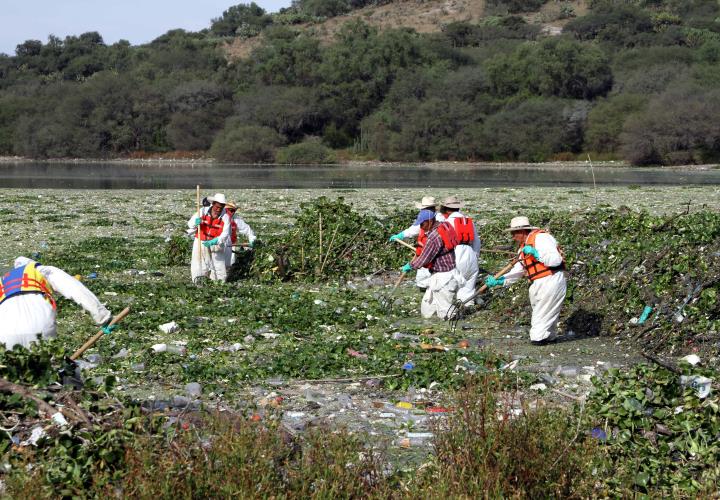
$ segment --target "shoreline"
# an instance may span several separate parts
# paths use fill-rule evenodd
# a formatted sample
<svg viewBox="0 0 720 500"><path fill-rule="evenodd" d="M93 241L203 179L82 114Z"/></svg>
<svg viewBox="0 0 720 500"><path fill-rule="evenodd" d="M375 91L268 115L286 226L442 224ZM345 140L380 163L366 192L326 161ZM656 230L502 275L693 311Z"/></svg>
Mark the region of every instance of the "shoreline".
<svg viewBox="0 0 720 500"><path fill-rule="evenodd" d="M597 168L644 169L656 169L674 171L704 171L720 169L720 164L711 164L663 166L658 165L650 166L634 166L622 161L559 161L530 163L526 162L475 162L461 161L387 162L376 160L349 160L328 164L288 164L268 163L248 164L219 162L212 158L167 158L163 157L153 158L114 158L108 159L74 158L35 159L16 156L0 156L0 165L36 163L52 165L59 164L93 164L139 166L166 166L170 167L197 166L229 166L286 168L297 167L301 168L310 166L317 167L381 168L388 167L412 167L436 169L452 168L457 169L492 168L529 168L546 169L599 167Z"/></svg>

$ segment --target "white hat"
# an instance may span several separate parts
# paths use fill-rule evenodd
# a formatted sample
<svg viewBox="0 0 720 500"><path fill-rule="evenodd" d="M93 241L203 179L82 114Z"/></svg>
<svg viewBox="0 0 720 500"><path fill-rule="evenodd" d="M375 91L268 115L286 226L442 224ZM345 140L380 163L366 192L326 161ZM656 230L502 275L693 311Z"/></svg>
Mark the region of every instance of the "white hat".
<svg viewBox="0 0 720 500"><path fill-rule="evenodd" d="M428 196L424 196L421 200L420 202L415 204L416 208L421 209L428 207L436 207L437 203L434 197Z"/></svg>
<svg viewBox="0 0 720 500"><path fill-rule="evenodd" d="M441 206L449 208L453 208L457 209L461 208L464 204L455 196L449 196L442 201Z"/></svg>
<svg viewBox="0 0 720 500"><path fill-rule="evenodd" d="M223 205L227 204L227 201L225 195L221 193L217 193L213 196L211 196L207 198L210 203L215 202L219 203Z"/></svg>
<svg viewBox="0 0 720 500"><path fill-rule="evenodd" d="M538 229L534 226L531 226L527 217L523 216L519 216L513 218L510 223L510 228L506 230L511 232L516 231L525 230L529 230Z"/></svg>

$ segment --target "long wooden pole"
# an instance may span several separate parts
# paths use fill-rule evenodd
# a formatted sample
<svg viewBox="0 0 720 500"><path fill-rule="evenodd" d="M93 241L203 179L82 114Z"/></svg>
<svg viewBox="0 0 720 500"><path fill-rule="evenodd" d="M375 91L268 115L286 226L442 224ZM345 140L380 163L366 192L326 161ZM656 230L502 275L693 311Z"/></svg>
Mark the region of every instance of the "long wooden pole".
<svg viewBox="0 0 720 500"><path fill-rule="evenodd" d="M85 351L91 347L104 335L104 331L102 329L92 337L69 358L74 361L80 357ZM118 315L117 314L107 326L112 326L120 322L124 317L128 315L130 311L129 306L121 311Z"/></svg>

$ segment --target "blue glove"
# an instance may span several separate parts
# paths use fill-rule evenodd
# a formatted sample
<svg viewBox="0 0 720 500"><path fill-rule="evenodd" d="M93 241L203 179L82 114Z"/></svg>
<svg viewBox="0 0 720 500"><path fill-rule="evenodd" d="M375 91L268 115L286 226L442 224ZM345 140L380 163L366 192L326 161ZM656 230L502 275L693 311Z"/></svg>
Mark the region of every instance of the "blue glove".
<svg viewBox="0 0 720 500"><path fill-rule="evenodd" d="M213 238L215 239L204 241L203 240L202 245L209 248L210 247L218 244L218 238Z"/></svg>
<svg viewBox="0 0 720 500"><path fill-rule="evenodd" d="M485 284L488 288L492 288L496 286L500 286L504 285L505 281L505 277L503 275L499 278L495 278L494 276L490 275L485 280Z"/></svg>
<svg viewBox="0 0 720 500"><path fill-rule="evenodd" d="M109 334L118 327L117 326L117 325L107 325L101 329L104 334Z"/></svg>
<svg viewBox="0 0 720 500"><path fill-rule="evenodd" d="M250 247L248 248L254 248L255 242L255 240L251 241L250 241L248 246Z"/></svg>
<svg viewBox="0 0 720 500"><path fill-rule="evenodd" d="M393 235L389 238L389 242L391 242L395 240L403 240L404 238L404 232L400 231L402 232L396 233L398 234Z"/></svg>
<svg viewBox="0 0 720 500"><path fill-rule="evenodd" d="M401 270L403 273L407 273L413 270L413 269L410 264L411 263L406 263L401 269Z"/></svg>
<svg viewBox="0 0 720 500"><path fill-rule="evenodd" d="M196 217L195 220L195 224L196 226L201 224L202 221L200 217Z"/></svg>
<svg viewBox="0 0 720 500"><path fill-rule="evenodd" d="M526 255L532 255L536 260L540 261L540 257L538 252L537 249L530 245L525 245L522 249L522 253Z"/></svg>

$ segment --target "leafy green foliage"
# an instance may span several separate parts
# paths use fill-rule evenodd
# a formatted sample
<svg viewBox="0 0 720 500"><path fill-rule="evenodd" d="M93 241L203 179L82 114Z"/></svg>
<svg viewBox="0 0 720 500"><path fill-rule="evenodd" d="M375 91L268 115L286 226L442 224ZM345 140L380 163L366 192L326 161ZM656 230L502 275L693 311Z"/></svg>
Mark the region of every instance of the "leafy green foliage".
<svg viewBox="0 0 720 500"><path fill-rule="evenodd" d="M333 151L316 140L311 140L295 144L282 148L277 151L276 158L277 163L286 164L323 164L332 163L336 160Z"/></svg>
<svg viewBox="0 0 720 500"><path fill-rule="evenodd" d="M228 162L261 163L274 161L276 148L284 143L284 138L268 127L251 126L235 124L227 126L214 140L211 151L218 160Z"/></svg>

